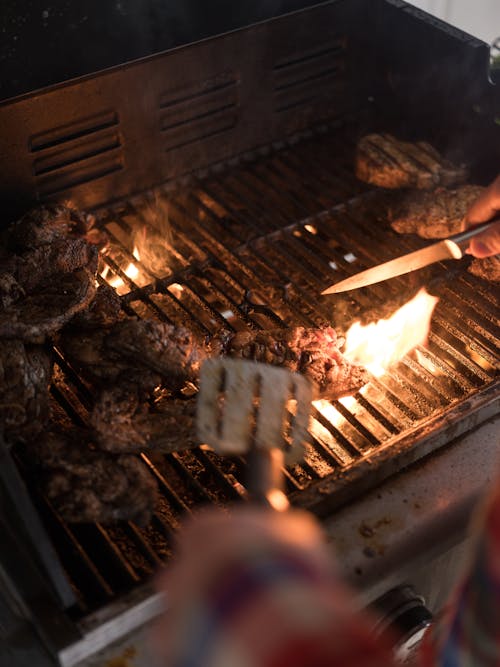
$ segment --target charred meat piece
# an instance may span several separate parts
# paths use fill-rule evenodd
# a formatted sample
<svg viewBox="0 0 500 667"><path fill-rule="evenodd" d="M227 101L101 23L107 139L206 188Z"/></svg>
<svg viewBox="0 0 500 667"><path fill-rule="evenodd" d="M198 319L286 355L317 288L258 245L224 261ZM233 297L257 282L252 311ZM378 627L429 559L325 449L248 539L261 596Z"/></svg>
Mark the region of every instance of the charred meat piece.
<svg viewBox="0 0 500 667"><path fill-rule="evenodd" d="M196 447L200 443L196 441L195 421L196 400L192 398L187 400L168 398L164 398L152 403L146 403L141 401L137 391L132 387L120 387L116 386L102 391L94 406L90 420L97 446L103 450L119 453L146 451L153 451L169 452Z"/></svg>
<svg viewBox="0 0 500 667"><path fill-rule="evenodd" d="M500 256L495 256L479 259L480 258L475 258L468 267L468 271L472 274L478 277L491 282L500 282Z"/></svg>
<svg viewBox="0 0 500 667"><path fill-rule="evenodd" d="M94 224L94 217L76 209L70 204L52 204L48 203L37 207L27 212L21 219L9 226L4 235L5 244L8 249L16 253L46 245L66 239L69 235L84 236Z"/></svg>
<svg viewBox="0 0 500 667"><path fill-rule="evenodd" d="M26 291L30 291L54 275L70 273L83 268L95 275L97 271L98 257L98 252L96 247L90 244L83 237L55 242L48 246L44 246L28 251L21 255L12 255L3 265L2 270L13 276L19 285Z"/></svg>
<svg viewBox="0 0 500 667"><path fill-rule="evenodd" d="M70 321L70 326L87 330L90 330L110 327L124 316L121 306L120 298L112 287L106 284L103 284L98 287L94 298L87 309L81 311Z"/></svg>
<svg viewBox="0 0 500 667"><path fill-rule="evenodd" d="M87 307L94 297L96 291L94 275L83 269L72 273L54 276L40 284L32 291L16 301L0 309L0 337L7 338L17 338L27 342L40 343L57 332L78 312Z"/></svg>
<svg viewBox="0 0 500 667"><path fill-rule="evenodd" d="M54 431L45 433L37 440L28 445L27 454L42 469L40 474L42 489L51 503L64 519L70 522L99 522L106 523L122 520L131 520L142 526L149 523L156 504L158 492L156 482L143 463L135 457L130 455L115 456L88 448L88 435L75 429L71 431Z"/></svg>
<svg viewBox="0 0 500 667"><path fill-rule="evenodd" d="M439 185L453 185L464 181L466 177L466 169L462 166L456 166L444 158L429 144L425 142L409 142L401 141L388 134L370 134L360 139L357 146L356 158L356 176L361 180L371 184L390 189L405 188L430 189Z"/></svg>
<svg viewBox="0 0 500 667"><path fill-rule="evenodd" d="M64 329L57 342L63 352L66 359L81 375L91 382L98 384L117 383L134 384L146 392L151 392L161 381L161 376L157 373L150 371L139 364L134 366L127 360L120 356L118 346L115 354L110 352L105 342L108 335L113 336L113 328L81 331L77 328L71 326Z"/></svg>
<svg viewBox="0 0 500 667"><path fill-rule="evenodd" d="M316 328L297 327L292 329L255 332L243 332L224 334L214 341L212 347L214 353L243 358L285 367L304 375L317 385L319 397L333 399L354 393L369 381L369 373L361 366L352 364L343 356L338 347L339 343L335 330L330 327Z"/></svg>
<svg viewBox="0 0 500 667"><path fill-rule="evenodd" d="M186 329L150 320L139 320L130 319L117 323L108 329L89 331L83 334L77 329L70 327L60 337L60 345L68 359L75 367L92 380L131 384L137 382L145 391L151 391L161 380L171 388L179 388L187 381L197 378L201 361L205 355L204 348L196 342L193 334Z"/></svg>
<svg viewBox="0 0 500 667"><path fill-rule="evenodd" d="M464 185L454 189L439 188L433 191L427 192L416 191L409 193L395 209L390 212L392 229L400 233L414 233L424 238L445 238L453 234L463 231L463 222L465 214L470 206L484 190L481 186L469 185Z"/></svg>
<svg viewBox="0 0 500 667"><path fill-rule="evenodd" d="M204 348L197 342L192 332L184 328L150 320L130 320L119 323L113 327L113 332L106 337L105 344L110 352L118 353L122 357L136 365L138 364L160 374L168 386L172 388L180 387L186 382L197 378L201 362L206 356Z"/></svg>
<svg viewBox="0 0 500 667"><path fill-rule="evenodd" d="M25 291L11 273L0 273L0 310L7 308L13 304L25 295Z"/></svg>
<svg viewBox="0 0 500 667"><path fill-rule="evenodd" d="M52 372L52 362L50 353L42 346L25 346L20 340L3 340L0 349L0 427L7 442L25 441L37 435L45 426L50 416L48 388L50 383Z"/></svg>

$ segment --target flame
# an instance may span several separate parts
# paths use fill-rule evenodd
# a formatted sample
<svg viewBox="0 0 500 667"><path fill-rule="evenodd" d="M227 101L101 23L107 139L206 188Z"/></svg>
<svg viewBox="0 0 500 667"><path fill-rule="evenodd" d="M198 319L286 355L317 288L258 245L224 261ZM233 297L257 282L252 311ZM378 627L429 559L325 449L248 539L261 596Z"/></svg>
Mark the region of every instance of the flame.
<svg viewBox="0 0 500 667"><path fill-rule="evenodd" d="M138 262L130 262L119 246L108 247L108 253L124 274L141 287L151 282L154 277L163 278L171 273L170 265L172 256L176 254L172 246L172 233L168 216L168 204L157 195L141 209L141 216L145 224L135 227L132 232L133 249L132 255ZM120 294L126 294L130 288L122 278L114 273L112 268L106 266L100 275ZM178 298L183 290L182 286L175 284L174 289Z"/></svg>
<svg viewBox="0 0 500 667"><path fill-rule="evenodd" d="M123 294L128 291L128 287L123 279L118 275L114 275L108 279L108 275L113 272L109 265L106 265L101 273L101 277L106 280L108 284L116 290L119 294ZM126 268L122 269L124 274L135 282L141 275L140 269L133 262L129 262ZM136 246L134 246L133 255L138 261L140 257Z"/></svg>
<svg viewBox="0 0 500 667"><path fill-rule="evenodd" d="M184 288L181 284L177 283L172 283L168 288L169 291L178 299L180 299L184 290Z"/></svg>
<svg viewBox="0 0 500 667"><path fill-rule="evenodd" d="M174 255L172 233L168 212L168 202L156 195L141 212L147 223L136 230L133 237L134 245L134 256L140 260L145 269L156 276L161 278L170 274L171 256Z"/></svg>
<svg viewBox="0 0 500 667"><path fill-rule="evenodd" d="M418 345L426 343L433 311L439 298L429 295L423 287L415 297L402 306L388 318L373 322L365 326L356 321L347 332L345 346L343 353L349 361L362 364L374 375L378 377L384 374L385 370L398 361L406 354Z"/></svg>

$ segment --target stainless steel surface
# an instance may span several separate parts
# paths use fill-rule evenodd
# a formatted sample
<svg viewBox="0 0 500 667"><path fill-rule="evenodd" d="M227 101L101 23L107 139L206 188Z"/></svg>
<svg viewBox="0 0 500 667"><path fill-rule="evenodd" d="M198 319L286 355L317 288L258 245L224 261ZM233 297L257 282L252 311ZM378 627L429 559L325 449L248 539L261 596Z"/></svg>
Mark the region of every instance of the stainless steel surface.
<svg viewBox="0 0 500 667"><path fill-rule="evenodd" d="M400 473L350 506L342 509L324 522L333 554L345 578L360 591L360 605L370 603L388 590L405 583L414 584L416 589L423 594L434 612L442 606L462 567L460 557L448 574L436 576L432 564L469 538L470 522L481 498L485 495L500 469L500 417L497 415L472 431L453 440L448 445L407 470Z"/></svg>
<svg viewBox="0 0 500 667"><path fill-rule="evenodd" d="M83 636L80 640L69 645L58 653L58 657L61 667L73 667L114 643L120 641L125 641L130 644L130 635L159 615L165 608L165 601L162 595L146 590L117 602L110 607L86 619L81 628Z"/></svg>
<svg viewBox="0 0 500 667"><path fill-rule="evenodd" d="M454 259L461 259L468 247L471 239L500 222L500 220L495 220L477 226L421 249L389 261L356 274L344 280L334 284L321 292L322 295L342 292L367 286L417 270L441 260Z"/></svg>
<svg viewBox="0 0 500 667"><path fill-rule="evenodd" d="M375 601L372 606L378 619L375 623L374 632L378 637L383 636L391 642L398 661L404 661L410 656L422 639L425 633L431 624L433 616L426 606L425 599L410 585L401 585L388 591Z"/></svg>

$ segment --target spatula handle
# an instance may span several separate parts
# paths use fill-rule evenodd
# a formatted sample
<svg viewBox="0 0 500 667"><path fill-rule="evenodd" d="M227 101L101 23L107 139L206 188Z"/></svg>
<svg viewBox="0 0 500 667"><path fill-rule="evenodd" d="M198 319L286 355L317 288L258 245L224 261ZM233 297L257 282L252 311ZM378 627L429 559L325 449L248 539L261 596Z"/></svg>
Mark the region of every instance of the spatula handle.
<svg viewBox="0 0 500 667"><path fill-rule="evenodd" d="M262 449L253 447L250 451L247 457L248 463L248 475L247 486L250 496L250 500L260 505L264 505L279 511L285 511L289 506L288 500L283 490L283 483L284 481L282 469L284 465L284 452L278 448Z"/></svg>

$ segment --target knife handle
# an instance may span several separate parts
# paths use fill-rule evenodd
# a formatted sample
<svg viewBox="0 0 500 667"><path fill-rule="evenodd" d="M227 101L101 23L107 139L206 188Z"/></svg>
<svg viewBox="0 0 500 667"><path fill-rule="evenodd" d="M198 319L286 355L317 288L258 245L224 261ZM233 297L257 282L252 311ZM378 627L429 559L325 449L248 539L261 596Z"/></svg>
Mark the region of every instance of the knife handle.
<svg viewBox="0 0 500 667"><path fill-rule="evenodd" d="M496 224L500 222L500 218L489 221L485 223L471 227L463 232L450 236L447 240L454 242L460 249L464 253L469 246L469 242L472 238L481 233L485 231Z"/></svg>

